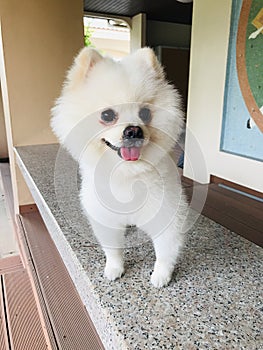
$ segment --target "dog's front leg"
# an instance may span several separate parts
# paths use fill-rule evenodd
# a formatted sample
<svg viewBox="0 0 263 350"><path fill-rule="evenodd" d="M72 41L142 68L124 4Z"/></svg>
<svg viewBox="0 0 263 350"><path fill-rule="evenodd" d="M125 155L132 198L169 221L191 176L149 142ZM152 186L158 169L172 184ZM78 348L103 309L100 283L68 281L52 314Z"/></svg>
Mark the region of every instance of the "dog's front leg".
<svg viewBox="0 0 263 350"><path fill-rule="evenodd" d="M154 286L158 288L165 286L170 282L174 269L175 265L177 261L180 250L183 244L183 237L181 233L171 224L165 231L153 238L153 242L155 250L156 260L154 267L154 270L151 277L151 281Z"/></svg>
<svg viewBox="0 0 263 350"><path fill-rule="evenodd" d="M125 229L121 227L122 228L111 227L107 227L96 221L90 219L92 226L94 234L97 238L106 256L106 263L104 273L107 278L112 281L122 276L124 272L124 237Z"/></svg>
<svg viewBox="0 0 263 350"><path fill-rule="evenodd" d="M123 275L124 271L124 270L123 249L119 248L103 248L104 251L106 256L106 264L105 268L104 273L107 278L112 281L115 280Z"/></svg>

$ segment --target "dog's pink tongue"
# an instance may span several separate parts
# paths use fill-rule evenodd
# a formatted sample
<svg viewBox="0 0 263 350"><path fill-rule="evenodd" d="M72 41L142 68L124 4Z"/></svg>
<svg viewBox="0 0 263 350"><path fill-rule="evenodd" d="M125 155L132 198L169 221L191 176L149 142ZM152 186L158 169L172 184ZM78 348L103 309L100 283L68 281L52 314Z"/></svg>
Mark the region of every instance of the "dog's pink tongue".
<svg viewBox="0 0 263 350"><path fill-rule="evenodd" d="M127 147L122 147L121 150L121 155L124 160L129 161L135 161L139 159L140 155L140 148L136 147L126 148Z"/></svg>

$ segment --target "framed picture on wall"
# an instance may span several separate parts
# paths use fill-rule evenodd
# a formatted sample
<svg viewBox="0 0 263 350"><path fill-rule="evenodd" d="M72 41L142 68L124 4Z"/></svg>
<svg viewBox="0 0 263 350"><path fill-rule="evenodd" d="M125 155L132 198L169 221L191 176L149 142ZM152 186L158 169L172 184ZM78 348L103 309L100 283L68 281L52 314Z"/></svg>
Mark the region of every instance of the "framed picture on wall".
<svg viewBox="0 0 263 350"><path fill-rule="evenodd" d="M221 139L221 151L261 161L263 161L263 13L262 0L233 0L232 5L231 26L230 31L228 56L224 103L223 121Z"/></svg>

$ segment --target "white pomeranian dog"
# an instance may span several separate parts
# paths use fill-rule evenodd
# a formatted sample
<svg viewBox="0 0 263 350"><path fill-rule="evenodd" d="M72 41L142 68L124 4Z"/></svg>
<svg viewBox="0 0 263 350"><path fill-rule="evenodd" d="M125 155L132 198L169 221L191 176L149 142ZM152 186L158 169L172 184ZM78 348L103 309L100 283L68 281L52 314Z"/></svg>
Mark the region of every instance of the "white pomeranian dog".
<svg viewBox="0 0 263 350"><path fill-rule="evenodd" d="M127 226L135 225L150 237L154 245L156 260L151 278L152 284L156 287L166 286L171 279L174 268L184 241L183 228L187 210L187 205L182 190L176 165L171 156L173 148L180 135L183 122L183 114L181 108L181 99L177 91L166 81L163 70L152 50L148 48L140 49L119 61L103 56L94 49L85 48L80 51L68 73L61 95L52 110L51 126L60 142L78 162L82 181L80 193L81 202L95 235L106 255L105 275L110 281L120 278L124 272L124 262L125 234Z"/></svg>

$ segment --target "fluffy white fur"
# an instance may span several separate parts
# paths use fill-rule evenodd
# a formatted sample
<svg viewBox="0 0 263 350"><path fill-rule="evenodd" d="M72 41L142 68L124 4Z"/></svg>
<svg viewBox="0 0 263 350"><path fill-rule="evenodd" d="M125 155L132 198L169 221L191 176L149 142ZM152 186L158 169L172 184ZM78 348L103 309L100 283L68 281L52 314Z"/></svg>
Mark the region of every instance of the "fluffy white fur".
<svg viewBox="0 0 263 350"><path fill-rule="evenodd" d="M180 183L176 178L176 168L170 157L170 151L181 133L182 117L179 94L165 79L163 70L151 49L147 48L141 49L118 62L106 57L102 57L95 49L85 48L80 51L68 73L61 95L52 110L51 126L60 141L79 163L82 179L80 198L83 207L92 225L94 233L106 254L105 276L112 281L124 274L123 250L126 225L135 225L147 233L152 239L156 255L156 260L151 279L152 284L157 287L161 287L169 283L183 242L182 228L186 204ZM123 129L129 125L140 125L144 134L144 140L139 160L135 161L124 161L101 140L105 139L115 146L121 145ZM111 107L119 118L114 125L104 125L100 122L101 112ZM144 125L138 116L139 109L148 106L152 114L152 119L149 125Z"/></svg>

